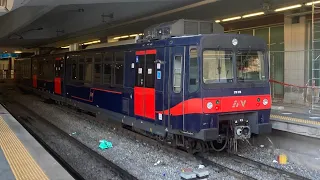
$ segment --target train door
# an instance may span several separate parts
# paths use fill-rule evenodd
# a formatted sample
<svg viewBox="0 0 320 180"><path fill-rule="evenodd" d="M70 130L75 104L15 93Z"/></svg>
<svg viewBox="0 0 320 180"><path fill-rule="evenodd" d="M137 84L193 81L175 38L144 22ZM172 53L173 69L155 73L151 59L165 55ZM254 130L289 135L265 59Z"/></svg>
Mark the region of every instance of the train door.
<svg viewBox="0 0 320 180"><path fill-rule="evenodd" d="M136 63L135 74L134 99L134 113L137 118L145 120L155 120L155 66L156 54L156 50L145 50L141 51L136 51Z"/></svg>
<svg viewBox="0 0 320 180"><path fill-rule="evenodd" d="M54 79L54 93L57 94L62 95L62 86L64 70L63 63L64 65L64 58L62 57L56 57L54 60L54 73L55 71L54 76L55 74Z"/></svg>
<svg viewBox="0 0 320 180"><path fill-rule="evenodd" d="M185 92L184 94L185 88L184 89L185 78L184 74L185 72L185 47L181 46L176 46L178 47L170 47L170 56L169 54L170 62L169 60L170 65L169 70L170 68L170 78L169 83L171 84L168 95L169 107L169 122L168 122L172 129L181 129L185 130L184 117L184 109Z"/></svg>

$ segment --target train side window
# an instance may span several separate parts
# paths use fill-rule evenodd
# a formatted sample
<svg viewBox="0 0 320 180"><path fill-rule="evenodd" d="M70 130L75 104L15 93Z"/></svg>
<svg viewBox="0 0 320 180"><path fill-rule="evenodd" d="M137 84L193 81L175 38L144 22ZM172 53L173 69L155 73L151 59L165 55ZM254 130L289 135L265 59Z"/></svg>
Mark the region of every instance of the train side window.
<svg viewBox="0 0 320 180"><path fill-rule="evenodd" d="M101 59L102 58L101 55L96 55L94 59L95 64L94 65L94 83L99 84L101 83Z"/></svg>
<svg viewBox="0 0 320 180"><path fill-rule="evenodd" d="M181 91L181 83L182 67L182 56L180 55L176 55L174 58L174 67L173 71L174 69L173 82L173 91L176 93L180 93Z"/></svg>
<svg viewBox="0 0 320 180"><path fill-rule="evenodd" d="M74 60L72 60L72 78L73 80L77 80L77 69L78 71L77 66L77 62L74 58Z"/></svg>
<svg viewBox="0 0 320 180"><path fill-rule="evenodd" d="M108 52L104 54L103 69L103 84L111 84L111 80L113 76L112 75L112 66L113 58L113 54L112 52Z"/></svg>
<svg viewBox="0 0 320 180"><path fill-rule="evenodd" d="M84 64L80 63L82 64L79 63L79 67L78 72L79 70L79 76L78 74L79 79L77 80L82 81L84 80L84 79L83 75L84 77Z"/></svg>
<svg viewBox="0 0 320 180"><path fill-rule="evenodd" d="M85 82L90 83L92 82L92 63L93 59L90 55L89 57L86 57L85 62L84 77Z"/></svg>
<svg viewBox="0 0 320 180"><path fill-rule="evenodd" d="M197 57L197 49L193 48L190 50L189 57L189 92L192 93L197 91L199 86L199 65Z"/></svg>
<svg viewBox="0 0 320 180"><path fill-rule="evenodd" d="M121 85L121 86L123 85L123 81L124 75L123 76L124 70L124 52L116 52L115 55L114 73L114 84L117 85Z"/></svg>
<svg viewBox="0 0 320 180"><path fill-rule="evenodd" d="M146 55L146 69L145 73L146 81L145 87L150 88L154 88L155 84L155 65L154 63L156 59L156 55L154 54L150 54Z"/></svg>

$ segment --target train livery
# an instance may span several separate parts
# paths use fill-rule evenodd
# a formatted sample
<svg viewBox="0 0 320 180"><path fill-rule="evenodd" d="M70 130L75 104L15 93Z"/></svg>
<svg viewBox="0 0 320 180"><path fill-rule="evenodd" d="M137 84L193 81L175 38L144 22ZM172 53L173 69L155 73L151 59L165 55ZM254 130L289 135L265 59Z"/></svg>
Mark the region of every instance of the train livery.
<svg viewBox="0 0 320 180"><path fill-rule="evenodd" d="M195 152L213 149L219 151L225 148L232 141L251 138L251 134L271 133L270 115L271 103L267 49L266 43L259 38L247 35L215 33L211 34L189 35L170 35L177 24L176 21L168 24L155 26L144 33L145 39L136 39L136 43L120 45L112 45L108 44L104 47L57 54L39 55L29 58L17 60L15 68L17 82L20 87L27 88L48 98L94 113L97 118L105 119L109 118L120 122L125 126L138 131L143 132L182 148ZM217 25L210 21L214 29ZM163 38L154 38L160 35ZM201 22L197 22L201 28Z"/></svg>

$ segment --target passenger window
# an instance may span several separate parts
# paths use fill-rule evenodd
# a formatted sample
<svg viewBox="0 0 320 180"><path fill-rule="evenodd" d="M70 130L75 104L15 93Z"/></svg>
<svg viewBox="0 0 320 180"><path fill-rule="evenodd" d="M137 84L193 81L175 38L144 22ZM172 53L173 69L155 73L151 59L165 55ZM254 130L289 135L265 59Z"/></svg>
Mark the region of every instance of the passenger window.
<svg viewBox="0 0 320 180"><path fill-rule="evenodd" d="M145 74L146 80L145 87L152 88L154 88L155 84L155 65L154 63L156 59L156 55L154 54L150 54L146 55L146 67Z"/></svg>
<svg viewBox="0 0 320 180"><path fill-rule="evenodd" d="M180 55L176 55L174 58L174 67L173 84L173 89L175 93L180 93L181 91L181 82L182 66L182 56Z"/></svg>
<svg viewBox="0 0 320 180"><path fill-rule="evenodd" d="M83 81L84 79L83 75L84 77L84 64L79 64L79 76L78 76L80 81Z"/></svg>
<svg viewBox="0 0 320 180"><path fill-rule="evenodd" d="M77 64L76 60L73 60L72 65L72 78L73 80L77 80Z"/></svg>
<svg viewBox="0 0 320 180"><path fill-rule="evenodd" d="M99 63L95 63L94 70L94 81L95 83L99 83L100 85L101 81L100 83L101 77L101 73L100 75L101 71L101 64Z"/></svg>
<svg viewBox="0 0 320 180"><path fill-rule="evenodd" d="M123 68L124 64L124 52L116 52L115 55L115 62L116 60L114 67L114 73L115 77L114 78L114 84L117 85L121 85L122 87L123 83L123 79L124 67Z"/></svg>
<svg viewBox="0 0 320 180"><path fill-rule="evenodd" d="M85 82L91 83L92 81L92 59L93 61L92 57L86 57L85 65L84 78Z"/></svg>
<svg viewBox="0 0 320 180"><path fill-rule="evenodd" d="M118 85L123 85L123 71L124 73L123 69L124 71L123 63L116 63L114 68L115 76L115 84Z"/></svg>
<svg viewBox="0 0 320 180"><path fill-rule="evenodd" d="M189 59L189 91L190 93L195 92L198 90L199 84L199 66L197 56L197 49L192 49L190 50Z"/></svg>
<svg viewBox="0 0 320 180"><path fill-rule="evenodd" d="M104 68L103 72L104 70L103 79L103 84L111 84L111 76L112 72L111 71L111 66L112 68L111 64L104 64Z"/></svg>
<svg viewBox="0 0 320 180"><path fill-rule="evenodd" d="M113 76L112 75L112 66L113 58L113 54L112 52L108 52L104 54L103 71L103 84L109 84L113 83L111 81Z"/></svg>

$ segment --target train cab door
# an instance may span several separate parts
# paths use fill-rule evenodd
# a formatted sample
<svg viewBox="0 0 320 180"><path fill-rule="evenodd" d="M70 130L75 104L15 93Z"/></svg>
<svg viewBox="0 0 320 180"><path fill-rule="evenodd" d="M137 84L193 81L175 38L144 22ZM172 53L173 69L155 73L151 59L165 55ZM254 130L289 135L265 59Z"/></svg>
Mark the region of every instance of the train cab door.
<svg viewBox="0 0 320 180"><path fill-rule="evenodd" d="M155 70L156 50L143 50L141 51L136 51L135 74L134 98L134 113L136 118L145 120L150 121L155 121L155 74L156 76Z"/></svg>
<svg viewBox="0 0 320 180"><path fill-rule="evenodd" d="M169 65L169 79L170 87L168 91L169 112L169 118L168 122L169 126L173 129L180 129L185 130L184 117L184 99L185 101L184 95L185 87L184 89L185 77L184 75L185 71L185 47L181 46L178 46L174 47L170 47L169 58L170 58Z"/></svg>
<svg viewBox="0 0 320 180"><path fill-rule="evenodd" d="M63 63L64 65L64 58L62 57L56 57L54 60L54 73L55 71L54 76L55 74L54 79L54 93L60 95L62 95L62 86L64 70Z"/></svg>

